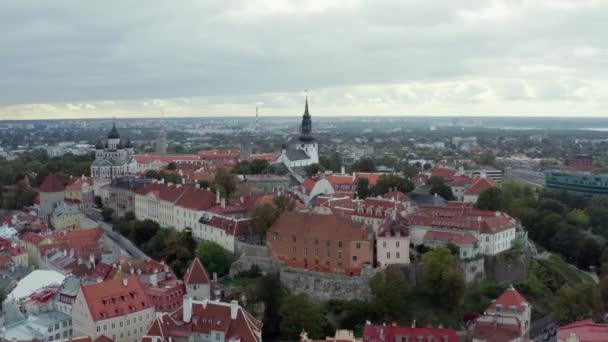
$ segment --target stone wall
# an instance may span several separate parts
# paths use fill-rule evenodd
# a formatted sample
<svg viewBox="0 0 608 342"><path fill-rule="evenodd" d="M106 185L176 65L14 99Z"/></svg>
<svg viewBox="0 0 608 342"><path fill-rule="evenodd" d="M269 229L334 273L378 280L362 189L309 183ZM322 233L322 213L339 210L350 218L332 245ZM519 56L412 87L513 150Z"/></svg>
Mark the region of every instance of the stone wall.
<svg viewBox="0 0 608 342"><path fill-rule="evenodd" d="M319 301L327 301L331 299L349 300L356 299L368 299L370 295L370 290L368 284L370 279L377 271L373 269L367 269L363 271L361 276L348 276L329 273L311 271L286 267L281 270L280 275L281 282L285 286L293 293L304 293L311 299Z"/></svg>
<svg viewBox="0 0 608 342"><path fill-rule="evenodd" d="M479 258L470 260L460 260L459 265L464 277L465 283L468 286L475 284L485 279L486 275L484 261L484 257Z"/></svg>
<svg viewBox="0 0 608 342"><path fill-rule="evenodd" d="M502 284L508 284L527 279L528 277L528 271L525 265L520 258L511 258L503 254L495 256L489 256L485 257L485 267L488 278Z"/></svg>

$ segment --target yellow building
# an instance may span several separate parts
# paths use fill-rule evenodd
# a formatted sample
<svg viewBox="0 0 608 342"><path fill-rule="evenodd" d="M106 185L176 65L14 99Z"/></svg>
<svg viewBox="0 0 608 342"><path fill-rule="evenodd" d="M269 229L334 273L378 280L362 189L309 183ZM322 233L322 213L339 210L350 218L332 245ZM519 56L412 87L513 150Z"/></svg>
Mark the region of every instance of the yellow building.
<svg viewBox="0 0 608 342"><path fill-rule="evenodd" d="M77 206L70 205L64 201L59 202L53 211L51 218L51 222L53 226L56 230L68 229L77 229L81 228L81 220L83 215L80 211Z"/></svg>

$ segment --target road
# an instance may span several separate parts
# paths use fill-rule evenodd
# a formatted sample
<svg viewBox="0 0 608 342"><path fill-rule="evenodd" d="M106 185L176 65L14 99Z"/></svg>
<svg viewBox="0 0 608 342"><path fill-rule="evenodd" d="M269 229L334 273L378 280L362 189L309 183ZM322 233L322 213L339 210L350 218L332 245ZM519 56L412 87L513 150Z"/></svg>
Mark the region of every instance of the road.
<svg viewBox="0 0 608 342"><path fill-rule="evenodd" d="M143 252L129 240L117 232L113 231L112 225L102 221L97 221L100 227L102 227L106 232L107 236L119 245L123 249L129 253L133 258L140 259L151 259Z"/></svg>
<svg viewBox="0 0 608 342"><path fill-rule="evenodd" d="M544 187L545 178L544 173L532 170L524 169L505 169L504 179L512 179L520 181L536 187Z"/></svg>

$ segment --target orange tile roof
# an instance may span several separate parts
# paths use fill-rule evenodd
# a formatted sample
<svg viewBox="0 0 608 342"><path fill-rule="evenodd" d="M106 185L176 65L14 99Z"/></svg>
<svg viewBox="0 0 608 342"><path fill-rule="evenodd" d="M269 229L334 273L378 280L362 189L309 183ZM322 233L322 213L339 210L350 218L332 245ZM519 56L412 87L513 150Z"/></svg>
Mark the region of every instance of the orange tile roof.
<svg viewBox="0 0 608 342"><path fill-rule="evenodd" d="M174 205L179 206L185 208L199 211L208 209L215 205L216 195L209 190L203 189L185 188L185 190Z"/></svg>
<svg viewBox="0 0 608 342"><path fill-rule="evenodd" d="M211 282L208 274L205 268L198 257L195 257L192 262L187 271L184 277L184 281L186 285L197 284L210 284Z"/></svg>
<svg viewBox="0 0 608 342"><path fill-rule="evenodd" d="M258 160L276 161L279 155L276 153L264 153L262 154L254 154L249 156L248 159L249 161Z"/></svg>
<svg viewBox="0 0 608 342"><path fill-rule="evenodd" d="M496 311L496 306L501 305L503 311L507 311L511 306L515 306L518 312L524 312L525 310L523 305L529 302L516 290L512 287L509 287L501 296L489 305L488 310Z"/></svg>
<svg viewBox="0 0 608 342"><path fill-rule="evenodd" d="M382 173L366 173L360 172L362 173L355 173L355 185L359 180L361 178L367 178L370 186L375 186L380 176L385 175Z"/></svg>
<svg viewBox="0 0 608 342"><path fill-rule="evenodd" d="M433 168L431 171L431 176L434 176L439 177L447 181L451 180L456 175L457 171L457 170L449 168Z"/></svg>
<svg viewBox="0 0 608 342"><path fill-rule="evenodd" d="M107 280L99 283L88 285L82 285L81 290L87 303L88 308L94 321L104 320L110 318L124 316L124 315L150 308L152 304L147 296L143 286L137 276L133 275L123 279L119 279Z"/></svg>
<svg viewBox="0 0 608 342"><path fill-rule="evenodd" d="M67 185L66 190L71 191L80 191L85 183L86 184L92 185L92 180L88 178L76 177L78 178L72 178L70 184Z"/></svg>
<svg viewBox="0 0 608 342"><path fill-rule="evenodd" d="M473 180L473 182L469 188L463 193L465 194L474 195L478 195L490 188L497 187L497 185L495 181L490 178L486 177L478 177Z"/></svg>

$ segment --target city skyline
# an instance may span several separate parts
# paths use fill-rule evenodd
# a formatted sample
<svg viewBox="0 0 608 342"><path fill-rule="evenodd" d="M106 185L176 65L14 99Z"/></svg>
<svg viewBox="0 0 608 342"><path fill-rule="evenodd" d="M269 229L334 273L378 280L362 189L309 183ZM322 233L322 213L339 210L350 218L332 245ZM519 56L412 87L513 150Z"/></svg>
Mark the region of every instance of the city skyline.
<svg viewBox="0 0 608 342"><path fill-rule="evenodd" d="M12 34L0 37L4 51L0 71L4 76L0 83L0 118L6 119L95 118L156 117L163 111L167 117L209 116L255 116L255 105L260 105L260 116L301 116L305 88L311 97L311 112L316 116L428 115L447 116L602 116L608 103L605 60L608 49L602 35L608 25L602 18L608 4L597 1L490 1L481 6L468 1L406 2L376 1L318 1L290 2L264 1L254 5L244 1L209 3L190 1L177 6L173 2L157 1L141 9L136 2L114 2L75 4L62 1L50 3L36 1L27 3L2 3L0 28Z"/></svg>

